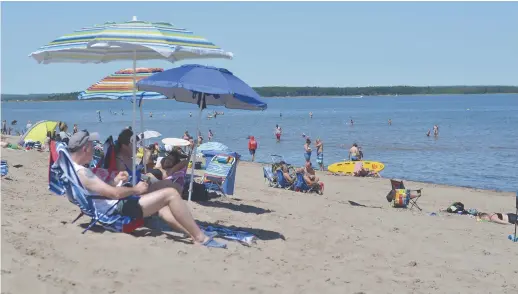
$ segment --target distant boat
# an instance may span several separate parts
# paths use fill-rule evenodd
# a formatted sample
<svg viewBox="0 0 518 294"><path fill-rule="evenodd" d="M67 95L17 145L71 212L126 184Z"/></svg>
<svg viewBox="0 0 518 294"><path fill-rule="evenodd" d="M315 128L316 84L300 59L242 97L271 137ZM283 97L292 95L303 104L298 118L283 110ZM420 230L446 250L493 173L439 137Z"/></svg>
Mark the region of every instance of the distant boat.
<svg viewBox="0 0 518 294"><path fill-rule="evenodd" d="M363 95L356 95L354 96L350 96L347 98L357 98L355 99L363 98Z"/></svg>

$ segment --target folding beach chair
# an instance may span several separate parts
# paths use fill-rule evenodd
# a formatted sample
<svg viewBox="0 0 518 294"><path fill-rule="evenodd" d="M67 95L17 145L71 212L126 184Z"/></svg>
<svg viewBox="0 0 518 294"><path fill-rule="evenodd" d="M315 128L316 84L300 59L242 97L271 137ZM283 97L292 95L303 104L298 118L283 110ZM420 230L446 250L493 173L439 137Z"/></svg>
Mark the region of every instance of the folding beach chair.
<svg viewBox="0 0 518 294"><path fill-rule="evenodd" d="M281 188L288 190L293 189L293 187L295 183L289 183L284 177L283 173L281 169L279 169L276 171L277 181L276 187Z"/></svg>
<svg viewBox="0 0 518 294"><path fill-rule="evenodd" d="M270 187L275 187L276 185L276 178L273 173L272 170L271 166L263 166L263 175L265 183L266 184Z"/></svg>
<svg viewBox="0 0 518 294"><path fill-rule="evenodd" d="M402 180L401 181L390 179L392 189L389 192L386 197L389 202L392 202L397 193L396 189L397 190L405 190L408 195L408 200L409 204L411 204L410 208L411 210L414 206L417 208L421 211L422 210L417 203L418 199L422 196L422 188L418 189L406 189Z"/></svg>
<svg viewBox="0 0 518 294"><path fill-rule="evenodd" d="M93 218L87 228L82 232L83 234L97 223L101 224L106 229L115 232L123 232L128 233L134 231L135 229L144 225L144 219L134 219L114 213L107 214L98 212L95 206L94 199L106 199L106 197L96 195L92 195L83 187L75 170L65 144L61 143L57 143L53 141L51 144L51 151L50 160L51 164L49 172L49 190L61 196L65 194L70 202L79 207L82 212L71 222L74 223L84 215ZM115 207L118 201L112 206ZM111 207L108 211L112 210Z"/></svg>
<svg viewBox="0 0 518 294"><path fill-rule="evenodd" d="M213 157L207 166L202 181L208 191L221 192L225 196L229 195L233 195L234 189L235 178L237 169L237 164L238 160L233 156L225 154L220 154Z"/></svg>
<svg viewBox="0 0 518 294"><path fill-rule="evenodd" d="M295 191L302 192L315 192L319 194L323 194L322 187L321 185L317 184L311 187L305 182L303 173L297 173L296 175L296 179L294 185L294 187Z"/></svg>

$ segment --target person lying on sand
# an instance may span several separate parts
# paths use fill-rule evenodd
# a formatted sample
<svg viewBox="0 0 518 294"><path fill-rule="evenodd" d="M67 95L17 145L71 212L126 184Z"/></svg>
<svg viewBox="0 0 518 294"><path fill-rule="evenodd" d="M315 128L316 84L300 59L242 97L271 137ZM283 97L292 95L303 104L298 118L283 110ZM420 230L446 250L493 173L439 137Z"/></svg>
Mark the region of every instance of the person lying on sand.
<svg viewBox="0 0 518 294"><path fill-rule="evenodd" d="M487 213L479 212L476 217L477 221L485 221L492 222L500 224L516 224L517 222L517 214L511 213L504 214L500 213Z"/></svg>
<svg viewBox="0 0 518 294"><path fill-rule="evenodd" d="M145 182L140 182L132 187L115 186L115 183L127 181L129 174L124 171L119 173L111 183L106 183L99 178L89 169L83 166L91 162L93 155L93 141L101 139L97 133L90 133L85 130L72 135L69 139L68 147L73 165L83 186L89 193L106 197L107 199L94 199L96 207L100 213L110 214L115 213L133 218L138 218L149 217L158 212L159 217L163 219L166 223L174 229L178 229L177 224L186 230L191 237L194 243L209 247L226 248L225 244L218 243L204 233L195 222L186 205L177 190L173 188L166 188L150 192L148 190L148 184Z"/></svg>

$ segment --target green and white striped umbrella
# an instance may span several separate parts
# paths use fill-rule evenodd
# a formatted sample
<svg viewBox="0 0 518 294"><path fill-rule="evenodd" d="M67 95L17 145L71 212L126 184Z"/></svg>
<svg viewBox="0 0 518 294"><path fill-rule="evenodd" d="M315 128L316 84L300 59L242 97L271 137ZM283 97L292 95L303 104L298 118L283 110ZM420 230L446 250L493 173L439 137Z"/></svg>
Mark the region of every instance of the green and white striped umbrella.
<svg viewBox="0 0 518 294"><path fill-rule="evenodd" d="M60 62L95 63L104 63L116 60L144 60L159 59L173 62L186 59L211 58L222 58L231 59L233 54L223 50L204 38L196 35L192 32L182 28L178 28L169 23L138 21L135 16L132 21L120 23L108 23L78 30L70 34L61 37L42 47L29 55L37 61L44 64Z"/></svg>

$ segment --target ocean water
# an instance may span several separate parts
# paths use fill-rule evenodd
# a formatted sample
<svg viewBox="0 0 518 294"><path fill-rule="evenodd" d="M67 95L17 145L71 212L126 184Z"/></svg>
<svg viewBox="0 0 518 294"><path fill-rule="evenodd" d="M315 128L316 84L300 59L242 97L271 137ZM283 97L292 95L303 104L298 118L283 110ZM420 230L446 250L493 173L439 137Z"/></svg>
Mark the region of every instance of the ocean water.
<svg viewBox="0 0 518 294"><path fill-rule="evenodd" d="M336 98L285 98L267 99L268 110L256 112L210 107L203 112L200 128L205 140L209 129L215 134L214 141L222 142L242 155L244 160L250 160L247 148L247 136L254 135L260 144L255 159L260 162L270 162L270 154L281 154L287 162L301 166L304 162L302 133L310 136L313 141L320 137L324 143L324 160L327 165L347 158L348 148L355 142L362 146L366 159L385 162L384 177L393 177L419 181L507 191L518 191L518 95L513 94L507 95L494 95L403 96L392 97ZM29 120L36 121L45 119L66 121L70 127L76 122L81 129L100 132L102 136L117 135L122 128L131 124L132 103L126 101L75 101L71 102L16 102L2 103L1 117L9 122L16 119L20 128ZM181 137L187 129L191 135L195 134L198 111L195 105L168 100L144 101L144 129L157 130L166 137ZM435 123L440 127L439 138L425 137L426 133ZM283 128L283 135L280 143L275 143L274 128L277 123ZM224 111L215 119L207 119L210 110ZM97 122L96 110L101 110L103 123ZM348 123L351 119L355 120L353 127ZM311 159L316 165L316 153ZM110 109L119 113L110 115ZM309 119L309 112L313 112L313 118ZM392 125L388 126L388 119L392 119ZM136 128L140 130L139 119ZM121 115L121 108L125 114Z"/></svg>

